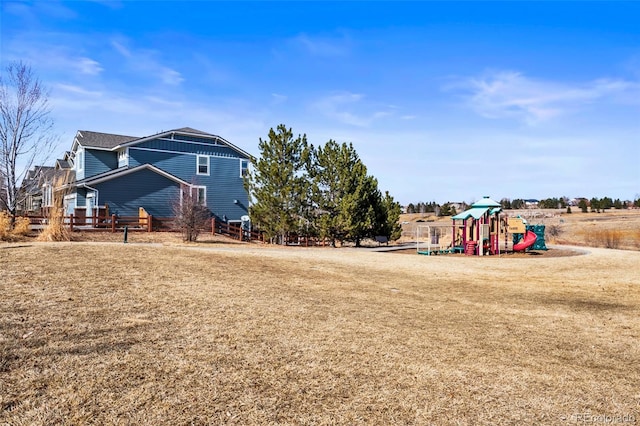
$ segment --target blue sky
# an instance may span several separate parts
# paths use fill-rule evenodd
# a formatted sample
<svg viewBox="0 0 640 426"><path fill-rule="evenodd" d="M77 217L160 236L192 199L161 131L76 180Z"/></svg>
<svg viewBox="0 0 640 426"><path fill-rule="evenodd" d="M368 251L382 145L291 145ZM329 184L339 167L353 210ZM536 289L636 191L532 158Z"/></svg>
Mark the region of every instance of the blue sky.
<svg viewBox="0 0 640 426"><path fill-rule="evenodd" d="M139 136L187 126L217 134L257 156L259 137L265 138L270 128L282 122L317 146L327 141L352 142L382 190L388 190L401 203L424 201L474 201L487 194L494 198L601 197L632 199L640 194L640 2L279 2L1 1L1 65L13 60L27 61L51 90L50 100L60 139L58 154L69 148L78 129Z"/></svg>

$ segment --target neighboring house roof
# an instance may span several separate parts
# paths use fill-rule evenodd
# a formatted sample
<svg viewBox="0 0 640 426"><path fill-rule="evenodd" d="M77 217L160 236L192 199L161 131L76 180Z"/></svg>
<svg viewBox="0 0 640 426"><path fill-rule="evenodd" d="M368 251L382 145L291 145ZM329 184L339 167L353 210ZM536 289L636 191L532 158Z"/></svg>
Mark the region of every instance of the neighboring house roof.
<svg viewBox="0 0 640 426"><path fill-rule="evenodd" d="M27 194L35 194L40 192L43 184L57 184L61 181L63 185L75 180L75 172L68 170L62 170L49 166L41 166L29 171L22 185Z"/></svg>
<svg viewBox="0 0 640 426"><path fill-rule="evenodd" d="M67 160L60 159L56 160L56 166L54 166L58 169L69 169L72 167L68 160Z"/></svg>
<svg viewBox="0 0 640 426"><path fill-rule="evenodd" d="M31 193L40 191L41 185L52 178L54 173L54 167L48 166L36 166L32 169L28 170L26 175L22 182L21 187L26 193Z"/></svg>
<svg viewBox="0 0 640 426"><path fill-rule="evenodd" d="M183 185L190 186L191 184L167 172L147 163L131 168L123 167L84 179L74 182L75 186L93 185L117 178L146 169L147 169L165 177L175 182Z"/></svg>

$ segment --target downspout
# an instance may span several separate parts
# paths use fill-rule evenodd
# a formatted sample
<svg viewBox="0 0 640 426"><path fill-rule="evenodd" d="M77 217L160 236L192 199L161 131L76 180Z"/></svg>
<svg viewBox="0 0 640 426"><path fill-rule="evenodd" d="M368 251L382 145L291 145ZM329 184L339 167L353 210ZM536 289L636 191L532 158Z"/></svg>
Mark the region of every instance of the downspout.
<svg viewBox="0 0 640 426"><path fill-rule="evenodd" d="M95 192L95 204L94 208L98 208L99 206L99 191L96 189L85 184L82 184L82 188L83 187L86 189L88 189ZM86 204L86 201L85 202Z"/></svg>

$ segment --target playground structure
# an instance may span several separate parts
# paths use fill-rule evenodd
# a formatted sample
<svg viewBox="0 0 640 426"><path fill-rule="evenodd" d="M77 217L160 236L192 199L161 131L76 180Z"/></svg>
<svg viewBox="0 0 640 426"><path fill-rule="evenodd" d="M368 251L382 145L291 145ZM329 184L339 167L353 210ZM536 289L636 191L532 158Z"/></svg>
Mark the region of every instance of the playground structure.
<svg viewBox="0 0 640 426"><path fill-rule="evenodd" d="M527 225L525 218L508 218L502 211L501 204L488 197L484 197L470 206L471 208L452 217L452 225L442 225L434 224L418 226L416 240L417 253L426 255L456 253L463 253L467 255L497 255L501 254L500 236L504 236L504 244L501 252L506 252L508 244L507 237L508 232L513 235L512 251L541 250L546 250L544 239L544 225Z"/></svg>
<svg viewBox="0 0 640 426"><path fill-rule="evenodd" d="M528 225L525 219L519 217L515 218L508 218L508 232L512 233L513 237L513 251L524 251L528 249L533 250L547 250L545 242L545 225Z"/></svg>
<svg viewBox="0 0 640 426"><path fill-rule="evenodd" d="M429 225L421 225L417 227L416 242L417 251L419 254L432 255L439 254L456 253L456 246L452 240L451 226L442 224L431 224Z"/></svg>

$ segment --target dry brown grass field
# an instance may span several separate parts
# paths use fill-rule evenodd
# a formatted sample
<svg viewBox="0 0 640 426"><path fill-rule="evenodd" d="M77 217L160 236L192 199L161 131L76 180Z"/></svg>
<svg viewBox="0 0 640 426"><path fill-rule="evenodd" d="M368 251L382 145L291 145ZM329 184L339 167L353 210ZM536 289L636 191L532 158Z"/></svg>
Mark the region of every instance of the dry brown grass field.
<svg viewBox="0 0 640 426"><path fill-rule="evenodd" d="M0 425L86 424L577 424L583 419L640 420L640 252L589 248L589 254L563 257L517 257L413 256L354 249L276 248L243 244L230 245L214 242L185 246L173 244L23 243L0 244Z"/></svg>

